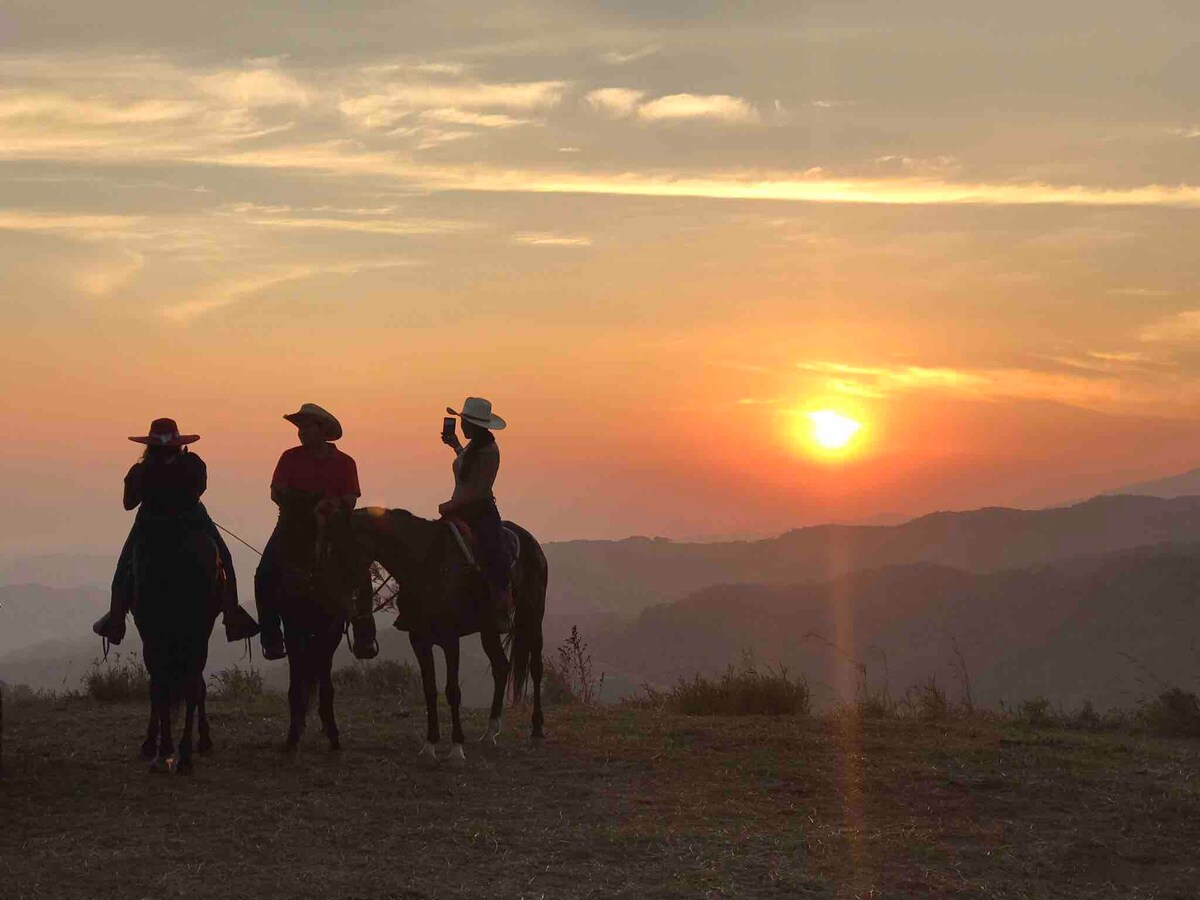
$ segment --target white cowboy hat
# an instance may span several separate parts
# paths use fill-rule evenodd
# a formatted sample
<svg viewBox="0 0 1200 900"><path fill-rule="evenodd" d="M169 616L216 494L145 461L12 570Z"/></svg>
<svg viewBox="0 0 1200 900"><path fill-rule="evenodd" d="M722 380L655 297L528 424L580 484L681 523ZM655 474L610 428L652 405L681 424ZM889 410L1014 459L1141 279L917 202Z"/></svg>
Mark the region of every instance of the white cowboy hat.
<svg viewBox="0 0 1200 900"><path fill-rule="evenodd" d="M505 419L493 414L491 402L487 399L476 397L466 397L461 413L447 406L446 411L467 421L490 430L503 430L506 426Z"/></svg>
<svg viewBox="0 0 1200 900"><path fill-rule="evenodd" d="M285 415L282 417L298 427L301 421L308 420L315 420L324 426L326 433L326 440L335 441L341 438L343 434L342 428L336 417L318 405L305 402L297 412Z"/></svg>

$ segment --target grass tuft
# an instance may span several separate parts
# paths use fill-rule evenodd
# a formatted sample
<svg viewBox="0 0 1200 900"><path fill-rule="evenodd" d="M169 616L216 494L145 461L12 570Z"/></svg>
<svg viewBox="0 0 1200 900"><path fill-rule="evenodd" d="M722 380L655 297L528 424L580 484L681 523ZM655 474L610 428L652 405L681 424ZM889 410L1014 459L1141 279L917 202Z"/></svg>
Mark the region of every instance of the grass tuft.
<svg viewBox="0 0 1200 900"><path fill-rule="evenodd" d="M252 666L246 668L236 665L212 674L209 680L214 696L224 700L245 699L261 695L264 691L263 677L261 671Z"/></svg>
<svg viewBox="0 0 1200 900"><path fill-rule="evenodd" d="M99 702L117 702L147 699L149 690L149 675L142 661L136 657L118 652L104 660L94 660L90 669L83 675L82 682L86 696Z"/></svg>
<svg viewBox="0 0 1200 900"><path fill-rule="evenodd" d="M334 686L340 691L367 696L389 696L407 700L414 700L421 697L421 681L419 671L409 663L392 660L381 660L372 662L359 661L333 671Z"/></svg>
<svg viewBox="0 0 1200 900"><path fill-rule="evenodd" d="M792 678L785 668L761 672L751 663L737 669L730 666L718 680L695 674L691 680L682 679L671 689L662 692L645 686L648 700L654 705L687 715L713 716L726 715L806 715L810 712L811 698L807 683L802 679Z"/></svg>

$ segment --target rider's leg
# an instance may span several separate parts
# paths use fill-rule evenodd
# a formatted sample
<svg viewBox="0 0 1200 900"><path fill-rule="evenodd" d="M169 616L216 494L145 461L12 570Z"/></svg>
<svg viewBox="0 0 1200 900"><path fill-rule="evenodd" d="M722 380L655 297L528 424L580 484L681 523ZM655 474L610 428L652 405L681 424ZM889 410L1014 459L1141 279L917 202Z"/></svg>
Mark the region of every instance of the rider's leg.
<svg viewBox="0 0 1200 900"><path fill-rule="evenodd" d="M264 657L268 659L280 659L286 656L278 603L280 584L280 568L278 558L278 542L277 533L273 532L265 547L254 577L256 607L261 630L260 637Z"/></svg>
<svg viewBox="0 0 1200 900"><path fill-rule="evenodd" d="M134 537L136 529L136 524L130 532L120 554L112 582L109 611L93 624L93 631L115 645L120 644L125 635L126 628L125 619L132 606L133 579L132 564Z"/></svg>
<svg viewBox="0 0 1200 900"><path fill-rule="evenodd" d="M503 537L501 520L495 504L490 504L471 524L475 533L482 567L487 580L493 624L498 632L506 632L512 629L513 603L511 592L509 560Z"/></svg>

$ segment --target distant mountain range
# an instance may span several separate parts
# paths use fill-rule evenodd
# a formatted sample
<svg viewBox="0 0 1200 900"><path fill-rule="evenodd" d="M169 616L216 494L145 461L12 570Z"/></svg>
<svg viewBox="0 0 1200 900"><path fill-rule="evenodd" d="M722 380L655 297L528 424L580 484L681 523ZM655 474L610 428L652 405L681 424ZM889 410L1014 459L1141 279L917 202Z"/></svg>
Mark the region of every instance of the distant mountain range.
<svg viewBox="0 0 1200 900"><path fill-rule="evenodd" d="M964 654L980 700L1020 699L1034 693L1111 702L1150 677L1137 663L1172 684L1195 673L1197 559L1200 536L1200 495L1169 499L1121 493L1061 508L1029 510L999 508L929 514L897 525L828 525L798 529L766 540L689 543L647 538L547 543L551 584L547 610L547 647L550 654L572 624L580 624L615 692L629 691L644 681L661 684L693 672L719 669L748 651L762 662L785 661L831 692L847 685L847 655L867 664L872 679L890 670L893 690L945 670L957 649ZM53 687L94 660L98 646L89 625L106 607L111 558L40 557L7 562L0 571L2 578L44 578L56 585L10 583L0 587L0 679ZM224 645L218 627L212 666L234 662L242 650ZM403 637L388 630L385 653L405 658L410 654ZM239 563L245 605L252 609L249 560ZM1191 472L1159 483L1184 486Z"/></svg>
<svg viewBox="0 0 1200 900"><path fill-rule="evenodd" d="M859 570L926 562L977 573L1042 565L1061 558L1099 554L1161 543L1200 541L1200 496L1165 499L1142 496L1098 497L1073 506L1041 510L991 508L965 512L938 512L892 526L827 525L798 529L768 540L684 545L664 539L632 538L619 541L578 541L546 545L552 584L551 606L562 615L604 609L630 616L653 604L678 599L707 586L717 584L750 583L776 585L828 579Z"/></svg>
<svg viewBox="0 0 1200 900"><path fill-rule="evenodd" d="M1150 496L1170 499L1179 497L1200 495L1200 467L1177 475L1133 484L1105 492L1106 496L1121 494Z"/></svg>
<svg viewBox="0 0 1200 900"><path fill-rule="evenodd" d="M893 697L933 676L952 697L965 687L956 663L960 652L976 703L1016 702L1041 695L1069 705L1090 699L1099 706L1122 705L1165 684L1198 689L1200 678L1200 543L1163 545L1062 561L1058 564L977 574L932 563L895 565L787 586L736 584L707 587L675 602L650 607L628 624L596 636L590 643L597 667L624 685L667 684L696 672L718 673L747 654L761 666L783 664L810 680L818 697L849 699L864 667L870 689L890 688Z"/></svg>

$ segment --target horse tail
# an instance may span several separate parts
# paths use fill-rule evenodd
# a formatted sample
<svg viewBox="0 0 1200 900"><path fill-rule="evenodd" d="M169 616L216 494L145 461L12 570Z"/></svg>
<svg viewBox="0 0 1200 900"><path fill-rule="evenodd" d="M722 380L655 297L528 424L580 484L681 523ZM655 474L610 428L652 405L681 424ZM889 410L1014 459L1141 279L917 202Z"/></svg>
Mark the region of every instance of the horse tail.
<svg viewBox="0 0 1200 900"><path fill-rule="evenodd" d="M528 531L510 522L504 524L517 535L520 543L520 557L514 579L513 589L516 611L513 631L511 635L510 678L512 702L517 702L523 696L531 668L535 665L540 674L543 637L542 629L548 580L548 562L540 544Z"/></svg>

